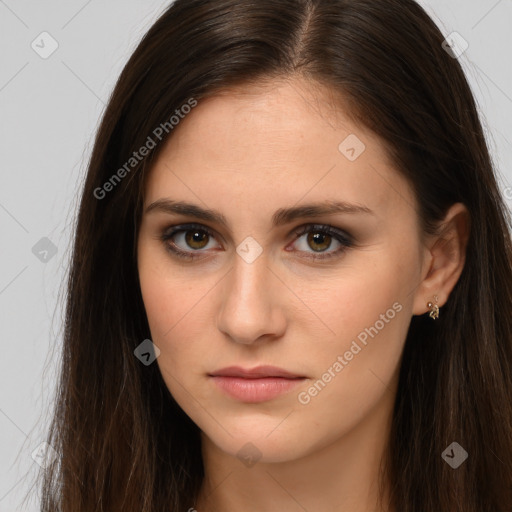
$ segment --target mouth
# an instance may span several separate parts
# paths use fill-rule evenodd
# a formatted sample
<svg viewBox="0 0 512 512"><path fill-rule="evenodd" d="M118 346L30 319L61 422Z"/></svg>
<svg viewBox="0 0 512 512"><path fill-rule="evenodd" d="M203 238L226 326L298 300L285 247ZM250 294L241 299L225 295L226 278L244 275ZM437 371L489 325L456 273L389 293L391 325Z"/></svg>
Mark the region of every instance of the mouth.
<svg viewBox="0 0 512 512"><path fill-rule="evenodd" d="M292 379L305 378L305 376L295 374L281 368L267 365L268 366L260 366L250 369L246 369L236 366L227 367L210 373L209 376L216 377L216 376L225 377L234 377L251 379L264 378L281 378Z"/></svg>
<svg viewBox="0 0 512 512"><path fill-rule="evenodd" d="M298 375L283 369L271 366L261 366L251 369L246 369L239 367L230 367L210 373L209 376L219 389L236 400L247 403L257 403L267 401L288 392L306 380L305 376Z"/></svg>

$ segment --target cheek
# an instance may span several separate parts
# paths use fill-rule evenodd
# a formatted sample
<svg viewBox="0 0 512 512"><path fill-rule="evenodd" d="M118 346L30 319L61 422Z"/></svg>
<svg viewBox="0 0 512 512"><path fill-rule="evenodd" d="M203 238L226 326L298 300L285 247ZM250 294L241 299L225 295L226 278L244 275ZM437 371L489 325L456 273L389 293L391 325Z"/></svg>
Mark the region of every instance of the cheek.
<svg viewBox="0 0 512 512"><path fill-rule="evenodd" d="M203 370L203 358L207 356L204 343L205 333L212 332L205 323L208 319L207 309L211 300L211 294L215 292L216 281L213 277L191 278L189 273L183 271L175 264L171 265L164 253L163 257L159 251L142 250L139 254L139 276L141 291L153 343L159 348L160 352L157 362L168 388L174 396L181 393L179 383L187 384Z"/></svg>
<svg viewBox="0 0 512 512"><path fill-rule="evenodd" d="M140 272L141 289L151 334L151 339L161 352L156 361L163 379L169 391L180 404L187 399L183 386L189 389L188 380L197 365L197 354L189 340L198 339L190 329L194 327L194 322L190 322L194 312L193 308L189 304L186 291L178 293L177 283L171 281L155 270ZM186 333L188 338L183 340L182 336Z"/></svg>
<svg viewBox="0 0 512 512"><path fill-rule="evenodd" d="M159 244L142 234L139 241L138 254L138 269L141 292L152 335L156 340L162 342L171 337L177 327L183 322L189 321L190 315L208 290L209 284L207 279L198 280L188 278L189 274L176 264Z"/></svg>
<svg viewBox="0 0 512 512"><path fill-rule="evenodd" d="M323 278L307 286L301 285L301 296L316 319L313 323L311 314L304 316L303 328L307 330L307 325L315 324L315 329L320 332L327 346L331 345L334 350L343 349L347 340L359 338L363 343L368 329L376 325L379 334L401 329L397 327L405 316L413 297L411 284L417 271L413 254L406 262L403 257L399 259L392 249L384 247L372 253L367 253L364 258L364 264L355 264L344 268L339 272L333 272L329 279Z"/></svg>
<svg viewBox="0 0 512 512"><path fill-rule="evenodd" d="M186 333L187 337L194 339L200 331L205 329L198 320L200 313L202 306L202 299L205 300L208 292L207 282L199 282L194 286L176 277L172 278L165 274L150 271L148 274L141 273L140 279L141 283L141 290L150 328L154 343L158 345L161 350L171 350L176 344L171 341L182 337Z"/></svg>
<svg viewBox="0 0 512 512"><path fill-rule="evenodd" d="M303 318L301 328L311 340L317 339L317 348L310 354L314 360L316 384L306 389L303 402L311 403L311 409L326 407L328 403L340 403L348 413L347 417L353 418L361 414L382 397L398 368L412 313L412 284L416 271L414 254L400 259L392 248L386 248L366 256L364 268L354 267L341 273L338 280L334 276L324 288L310 294L306 303L321 321L311 322L311 315ZM323 335L318 336L319 324Z"/></svg>

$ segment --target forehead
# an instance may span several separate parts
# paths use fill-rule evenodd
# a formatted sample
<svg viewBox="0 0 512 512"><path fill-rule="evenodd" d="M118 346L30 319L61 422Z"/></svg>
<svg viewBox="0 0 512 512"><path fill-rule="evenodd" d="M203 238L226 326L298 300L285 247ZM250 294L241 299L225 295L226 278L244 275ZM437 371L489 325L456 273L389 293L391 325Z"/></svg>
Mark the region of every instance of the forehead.
<svg viewBox="0 0 512 512"><path fill-rule="evenodd" d="M340 106L341 96L335 99L331 88L297 79L269 81L259 84L226 89L220 91L214 95L200 100L198 106L177 126L167 144L171 158L182 147L189 149L201 142L203 150L213 151L220 141L223 145L218 149L224 152L227 142L233 158L239 148L247 149L255 146L261 149L269 148L275 154L281 151L292 154L289 150L295 148L302 152L311 152L313 142L317 144L319 136L323 140L327 134L331 136L323 142L325 148L329 143L337 150L339 134L359 132L364 138L373 137L364 127L358 126L349 118L347 109Z"/></svg>
<svg viewBox="0 0 512 512"><path fill-rule="evenodd" d="M384 143L372 132L354 121L339 99L327 88L312 85L300 80L271 82L260 85L226 90L199 101L197 106L181 120L162 149L148 177L146 196L148 203L166 195L175 196L177 191L188 199L207 203L224 199L235 200L239 206L250 201L254 204L273 204L271 199L276 198L276 208L297 203L303 198L306 202L333 199L366 204L384 216L389 209L398 207L397 197L409 208L414 202L412 192L405 181L391 165Z"/></svg>

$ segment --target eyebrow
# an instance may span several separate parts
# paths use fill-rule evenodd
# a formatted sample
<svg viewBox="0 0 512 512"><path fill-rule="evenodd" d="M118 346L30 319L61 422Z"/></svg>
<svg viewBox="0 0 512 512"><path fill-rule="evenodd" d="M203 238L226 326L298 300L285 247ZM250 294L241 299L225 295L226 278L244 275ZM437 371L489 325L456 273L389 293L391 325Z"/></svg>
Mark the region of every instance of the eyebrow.
<svg viewBox="0 0 512 512"><path fill-rule="evenodd" d="M272 225L276 227L290 223L296 219L315 217L323 215L344 214L355 214L362 213L372 215L376 214L367 207L363 205L349 203L341 201L326 201L321 203L315 203L279 209L273 214L272 221ZM228 224L226 217L216 210L206 209L194 204L181 201L175 201L168 198L163 198L155 201L146 208L145 213L156 212L156 211L171 214L180 214L185 216L189 216L219 224L227 228Z"/></svg>

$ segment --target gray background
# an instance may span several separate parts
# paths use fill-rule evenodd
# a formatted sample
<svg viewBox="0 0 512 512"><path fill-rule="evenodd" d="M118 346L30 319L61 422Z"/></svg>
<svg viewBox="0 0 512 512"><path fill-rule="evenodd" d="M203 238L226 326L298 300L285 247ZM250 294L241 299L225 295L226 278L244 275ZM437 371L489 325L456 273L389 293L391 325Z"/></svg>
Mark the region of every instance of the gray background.
<svg viewBox="0 0 512 512"><path fill-rule="evenodd" d="M22 499L29 491L39 466L31 456L41 443L50 414L61 342L65 277L68 262L72 223L93 140L103 109L119 73L142 36L169 3L161 0L111 0L108 4L99 0L48 1L0 0L0 147L1 151L0 224L1 241L0 262L0 344L0 512L39 510L37 496L22 504ZM476 97L492 155L499 173L500 185L508 204L512 205L512 76L510 51L512 47L512 0L430 0L421 2L446 36L456 30L470 45L460 58ZM58 43L57 51L44 60L31 46L33 41L45 50L50 49L50 39L41 44L40 33L47 31ZM52 257L52 246L58 251Z"/></svg>

